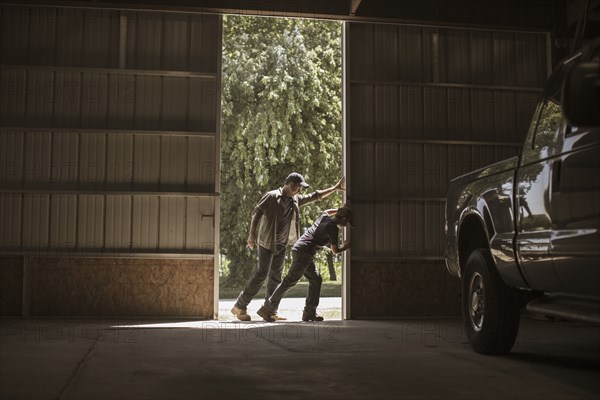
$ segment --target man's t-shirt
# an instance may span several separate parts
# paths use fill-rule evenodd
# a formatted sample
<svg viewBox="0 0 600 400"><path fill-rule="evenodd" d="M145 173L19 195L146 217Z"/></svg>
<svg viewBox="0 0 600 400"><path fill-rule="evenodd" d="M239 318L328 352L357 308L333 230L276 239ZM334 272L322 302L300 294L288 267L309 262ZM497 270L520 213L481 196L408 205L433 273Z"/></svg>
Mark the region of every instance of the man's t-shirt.
<svg viewBox="0 0 600 400"><path fill-rule="evenodd" d="M280 200L281 214L281 218L278 224L276 236L276 240L278 245L287 245L290 232L291 222L293 218L294 207L293 198L283 195Z"/></svg>
<svg viewBox="0 0 600 400"><path fill-rule="evenodd" d="M335 221L324 212L301 237L293 247L293 250L305 252L315 256L317 250L329 244L337 244L338 240L339 229Z"/></svg>

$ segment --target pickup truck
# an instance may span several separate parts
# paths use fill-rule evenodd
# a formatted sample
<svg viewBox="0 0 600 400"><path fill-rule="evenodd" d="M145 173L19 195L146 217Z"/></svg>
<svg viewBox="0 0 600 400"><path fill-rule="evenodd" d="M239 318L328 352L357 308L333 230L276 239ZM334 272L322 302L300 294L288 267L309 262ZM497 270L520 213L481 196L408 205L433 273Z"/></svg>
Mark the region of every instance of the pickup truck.
<svg viewBox="0 0 600 400"><path fill-rule="evenodd" d="M485 354L509 353L517 337L522 307L536 314L564 319L600 323L600 38L571 57L560 63L548 80L536 109L520 155L494 164L454 179L450 182L446 206L447 241L445 255L448 272L462 280L462 310L465 332L474 351Z"/></svg>

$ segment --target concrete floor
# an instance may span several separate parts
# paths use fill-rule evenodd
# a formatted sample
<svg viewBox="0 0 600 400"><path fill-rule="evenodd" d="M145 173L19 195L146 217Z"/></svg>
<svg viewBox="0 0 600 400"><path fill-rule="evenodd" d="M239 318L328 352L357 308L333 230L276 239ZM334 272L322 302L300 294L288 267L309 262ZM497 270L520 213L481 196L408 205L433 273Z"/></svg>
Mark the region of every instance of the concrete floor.
<svg viewBox="0 0 600 400"><path fill-rule="evenodd" d="M0 324L0 399L366 399L600 399L600 327L577 323L540 321L524 318L518 341L510 355L499 357L480 356L472 352L467 345L458 319L409 319L389 321L326 321L321 323L283 322L276 323L221 321L95 320L67 319L3 319Z"/></svg>

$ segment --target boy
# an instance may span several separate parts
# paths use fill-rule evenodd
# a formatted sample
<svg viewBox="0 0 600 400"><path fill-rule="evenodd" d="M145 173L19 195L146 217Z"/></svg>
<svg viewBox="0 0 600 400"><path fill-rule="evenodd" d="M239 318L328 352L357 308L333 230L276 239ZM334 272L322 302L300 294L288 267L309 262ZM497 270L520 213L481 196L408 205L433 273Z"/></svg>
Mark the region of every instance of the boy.
<svg viewBox="0 0 600 400"><path fill-rule="evenodd" d="M350 244L347 240L340 248L338 242L339 229L348 226L352 226L353 215L351 209L345 205L340 208L325 211L301 237L292 248L292 264L288 273L281 283L256 313L270 323L276 320L276 312L280 302L286 292L298 282L303 274L308 280L309 285L305 308L302 317L302 321L323 321L323 317L315 314L319 301L322 279L313 260L315 255L318 250L329 244L334 254L340 253L350 248Z"/></svg>

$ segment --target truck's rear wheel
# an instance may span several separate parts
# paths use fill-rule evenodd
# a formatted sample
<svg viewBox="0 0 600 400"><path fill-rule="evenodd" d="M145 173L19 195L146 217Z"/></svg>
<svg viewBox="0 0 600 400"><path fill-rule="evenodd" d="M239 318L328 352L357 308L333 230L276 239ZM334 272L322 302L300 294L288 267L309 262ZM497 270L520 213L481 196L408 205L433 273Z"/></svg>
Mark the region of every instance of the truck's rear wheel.
<svg viewBox="0 0 600 400"><path fill-rule="evenodd" d="M487 249L479 249L472 252L468 259L464 270L462 292L462 307L464 324L468 339L474 351L484 354L500 354L509 352L513 346L516 338L519 326L520 303L518 292L508 287L504 284L495 268L491 255Z"/></svg>

